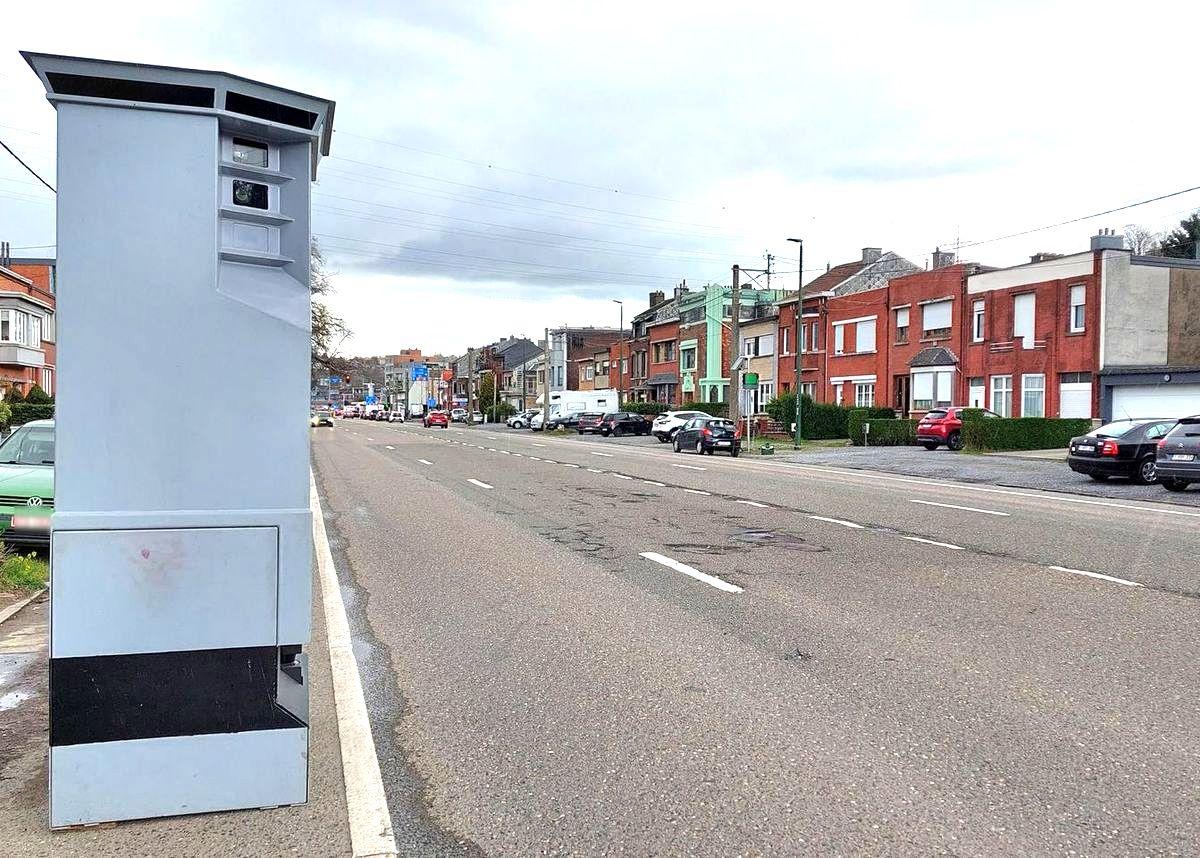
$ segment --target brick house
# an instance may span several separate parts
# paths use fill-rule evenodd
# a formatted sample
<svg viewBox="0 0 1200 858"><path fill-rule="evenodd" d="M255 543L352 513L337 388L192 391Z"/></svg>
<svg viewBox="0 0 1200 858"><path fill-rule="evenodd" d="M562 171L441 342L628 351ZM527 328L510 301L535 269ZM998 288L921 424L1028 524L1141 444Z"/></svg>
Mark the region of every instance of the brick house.
<svg viewBox="0 0 1200 858"><path fill-rule="evenodd" d="M5 390L16 387L25 395L36 384L53 396L56 384L56 270L55 259L10 259L8 266L0 266L0 384Z"/></svg>
<svg viewBox="0 0 1200 858"><path fill-rule="evenodd" d="M649 401L671 404L680 403L680 386L678 351L679 335L679 323L676 318L655 322L647 326L648 352L647 377L645 382L649 395Z"/></svg>

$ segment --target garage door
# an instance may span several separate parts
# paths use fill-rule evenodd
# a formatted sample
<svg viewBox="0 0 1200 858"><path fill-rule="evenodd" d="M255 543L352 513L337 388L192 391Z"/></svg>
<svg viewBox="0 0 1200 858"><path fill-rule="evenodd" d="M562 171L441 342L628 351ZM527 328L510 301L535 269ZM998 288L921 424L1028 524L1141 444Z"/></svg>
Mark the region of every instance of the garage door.
<svg viewBox="0 0 1200 858"><path fill-rule="evenodd" d="M1165 384L1161 385L1143 385L1117 386L1113 388L1112 419L1133 418L1178 417L1200 414L1200 384L1184 384L1174 385Z"/></svg>

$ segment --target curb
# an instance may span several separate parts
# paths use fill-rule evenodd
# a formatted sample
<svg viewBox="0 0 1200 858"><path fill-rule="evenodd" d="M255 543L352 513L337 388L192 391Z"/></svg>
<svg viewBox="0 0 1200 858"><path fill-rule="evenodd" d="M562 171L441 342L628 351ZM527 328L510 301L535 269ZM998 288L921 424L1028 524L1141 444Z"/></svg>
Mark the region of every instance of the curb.
<svg viewBox="0 0 1200 858"><path fill-rule="evenodd" d="M0 625L17 614L24 608L47 592L47 588L43 588L27 598L12 605L0 612Z"/></svg>

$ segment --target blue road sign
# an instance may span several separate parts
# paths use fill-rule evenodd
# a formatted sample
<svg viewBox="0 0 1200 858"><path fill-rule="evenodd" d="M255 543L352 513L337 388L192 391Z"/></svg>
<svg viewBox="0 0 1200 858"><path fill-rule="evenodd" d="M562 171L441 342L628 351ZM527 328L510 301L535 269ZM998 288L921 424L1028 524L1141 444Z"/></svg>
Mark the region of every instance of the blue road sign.
<svg viewBox="0 0 1200 858"><path fill-rule="evenodd" d="M365 397L364 402L365 404L370 405L377 404L378 400L377 396L370 394Z"/></svg>
<svg viewBox="0 0 1200 858"><path fill-rule="evenodd" d="M329 376L328 381L329 385L334 386L340 386L342 379L340 376Z"/></svg>
<svg viewBox="0 0 1200 858"><path fill-rule="evenodd" d="M423 379L428 378L428 367L423 364L415 364L411 366L410 376L412 380Z"/></svg>
<svg viewBox="0 0 1200 858"><path fill-rule="evenodd" d="M432 408L436 406L437 402L436 398L430 397L426 399L426 407Z"/></svg>

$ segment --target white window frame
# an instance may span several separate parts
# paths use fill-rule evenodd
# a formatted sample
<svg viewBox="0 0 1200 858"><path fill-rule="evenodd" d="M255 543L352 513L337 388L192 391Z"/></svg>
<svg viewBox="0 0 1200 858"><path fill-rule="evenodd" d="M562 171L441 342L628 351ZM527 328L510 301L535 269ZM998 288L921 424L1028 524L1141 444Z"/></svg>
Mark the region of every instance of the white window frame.
<svg viewBox="0 0 1200 858"><path fill-rule="evenodd" d="M901 344L908 342L911 318L911 309L908 307L894 309L894 325L896 332L896 343ZM903 331L903 339L901 339L901 331Z"/></svg>
<svg viewBox="0 0 1200 858"><path fill-rule="evenodd" d="M845 336L845 325L834 324L834 351L835 355L840 355L844 354Z"/></svg>
<svg viewBox="0 0 1200 858"><path fill-rule="evenodd" d="M876 323L874 319L857 322L855 328L855 354L874 353L876 350ZM870 348L863 348L864 341L868 337L863 337L864 333L869 333Z"/></svg>
<svg viewBox="0 0 1200 858"><path fill-rule="evenodd" d="M972 314L972 342L983 342L985 337L985 302L982 300L978 300L973 303Z"/></svg>
<svg viewBox="0 0 1200 858"><path fill-rule="evenodd" d="M923 338L927 338L932 331L937 331L951 329L953 325L953 298L932 301L922 304L922 334ZM932 327L927 323L931 308L941 308L944 305L946 309L946 324Z"/></svg>
<svg viewBox="0 0 1200 858"><path fill-rule="evenodd" d="M1045 417L1046 411L1046 398L1045 375L1041 373L1022 374L1022 417ZM1039 395L1039 406L1035 410L1040 413L1028 413L1027 403L1030 393Z"/></svg>
<svg viewBox="0 0 1200 858"><path fill-rule="evenodd" d="M1013 296L1013 342L1021 340L1023 349L1032 349L1034 345L1036 321L1036 293L1027 292L1018 294ZM1026 299L1029 307L1028 320L1028 326L1022 325L1022 320L1018 313L1018 307L1026 303Z"/></svg>
<svg viewBox="0 0 1200 858"><path fill-rule="evenodd" d="M593 381L595 376L595 367L590 363L584 368L584 381Z"/></svg>
<svg viewBox="0 0 1200 858"><path fill-rule="evenodd" d="M1084 332L1086 325L1086 292L1084 284L1076 284L1069 287L1069 332L1074 333Z"/></svg>
<svg viewBox="0 0 1200 858"><path fill-rule="evenodd" d="M855 384L855 403L856 407L874 407L875 401L875 382L861 382Z"/></svg>
<svg viewBox="0 0 1200 858"><path fill-rule="evenodd" d="M801 382L800 387L800 391L801 395L806 395L815 401L815 394L816 382Z"/></svg>
<svg viewBox="0 0 1200 858"><path fill-rule="evenodd" d="M790 327L781 327L779 330L779 338L781 346L781 355L785 356L790 355L789 347L790 343Z"/></svg>
<svg viewBox="0 0 1200 858"><path fill-rule="evenodd" d="M834 404L840 405L842 401L844 382L839 382L833 385L834 399Z"/></svg>
<svg viewBox="0 0 1200 858"><path fill-rule="evenodd" d="M41 383L42 388L48 395L53 396L53 368L43 367L41 375L42 385Z"/></svg>
<svg viewBox="0 0 1200 858"><path fill-rule="evenodd" d="M698 347L694 345L685 347L679 348L679 367L681 372L695 372L698 364ZM690 353L692 359L690 366L685 365L684 355Z"/></svg>
<svg viewBox="0 0 1200 858"><path fill-rule="evenodd" d="M1013 388L1012 384L1013 378L1011 374L1005 375L991 375L990 380L990 394L989 398L992 411L1001 417L1007 418L1012 416L1012 398ZM997 394L1007 398L1006 402L1002 399L998 401Z"/></svg>

